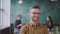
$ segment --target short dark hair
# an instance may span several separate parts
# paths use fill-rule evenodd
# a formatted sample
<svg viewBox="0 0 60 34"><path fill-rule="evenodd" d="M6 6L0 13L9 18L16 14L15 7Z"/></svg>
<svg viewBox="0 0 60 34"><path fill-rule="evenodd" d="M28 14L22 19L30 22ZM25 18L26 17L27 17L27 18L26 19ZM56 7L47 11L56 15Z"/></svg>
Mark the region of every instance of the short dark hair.
<svg viewBox="0 0 60 34"><path fill-rule="evenodd" d="M22 15L19 15L17 16L22 18Z"/></svg>
<svg viewBox="0 0 60 34"><path fill-rule="evenodd" d="M35 5L30 8L31 9L36 8L34 9L39 9L41 8L37 5Z"/></svg>

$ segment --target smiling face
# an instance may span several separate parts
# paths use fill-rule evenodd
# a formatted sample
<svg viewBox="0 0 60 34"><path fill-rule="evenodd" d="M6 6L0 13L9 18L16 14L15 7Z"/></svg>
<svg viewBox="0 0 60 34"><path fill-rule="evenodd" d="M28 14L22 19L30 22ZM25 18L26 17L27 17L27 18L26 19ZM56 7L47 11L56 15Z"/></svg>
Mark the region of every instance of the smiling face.
<svg viewBox="0 0 60 34"><path fill-rule="evenodd" d="M30 10L30 15L29 15L31 20L33 20L35 22L39 20L40 14L40 9L38 8L33 8L31 9Z"/></svg>

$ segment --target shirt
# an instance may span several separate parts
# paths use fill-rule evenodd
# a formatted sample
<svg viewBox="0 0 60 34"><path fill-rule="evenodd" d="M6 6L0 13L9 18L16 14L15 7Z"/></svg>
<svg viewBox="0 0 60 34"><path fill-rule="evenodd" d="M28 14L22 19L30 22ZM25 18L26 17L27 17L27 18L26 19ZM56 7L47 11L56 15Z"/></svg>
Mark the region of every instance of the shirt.
<svg viewBox="0 0 60 34"><path fill-rule="evenodd" d="M48 32L47 28L43 25L39 23L38 25L34 25L29 23L27 24L26 24L23 26L22 27L20 30L20 34L48 34Z"/></svg>
<svg viewBox="0 0 60 34"><path fill-rule="evenodd" d="M21 20L16 20L15 22L15 26L16 28L20 29L22 27L20 26L21 27L16 27L17 25L21 24Z"/></svg>

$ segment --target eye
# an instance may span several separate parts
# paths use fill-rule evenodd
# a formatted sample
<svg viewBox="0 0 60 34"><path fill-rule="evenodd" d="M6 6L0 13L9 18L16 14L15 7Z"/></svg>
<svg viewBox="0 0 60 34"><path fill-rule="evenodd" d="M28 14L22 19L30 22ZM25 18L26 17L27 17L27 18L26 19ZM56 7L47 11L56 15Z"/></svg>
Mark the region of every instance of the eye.
<svg viewBox="0 0 60 34"><path fill-rule="evenodd" d="M40 14L39 12L38 14Z"/></svg>
<svg viewBox="0 0 60 34"><path fill-rule="evenodd" d="M36 12L33 12L33 14L36 14Z"/></svg>

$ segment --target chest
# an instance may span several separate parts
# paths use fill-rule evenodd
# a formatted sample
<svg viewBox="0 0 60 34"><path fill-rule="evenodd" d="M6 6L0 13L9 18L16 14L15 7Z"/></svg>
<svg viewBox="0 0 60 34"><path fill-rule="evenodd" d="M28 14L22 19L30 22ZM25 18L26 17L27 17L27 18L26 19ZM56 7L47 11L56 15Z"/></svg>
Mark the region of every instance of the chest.
<svg viewBox="0 0 60 34"><path fill-rule="evenodd" d="M44 29L41 27L30 27L32 26L29 27L27 32L29 33L27 34L44 34Z"/></svg>

